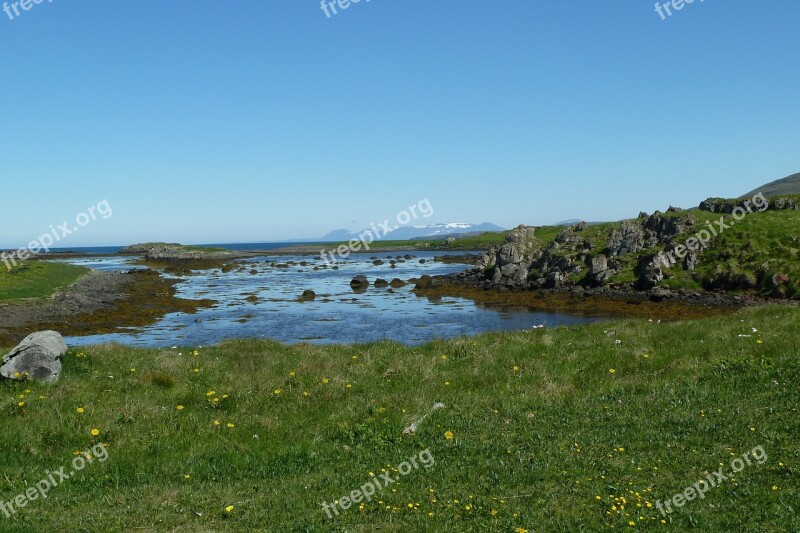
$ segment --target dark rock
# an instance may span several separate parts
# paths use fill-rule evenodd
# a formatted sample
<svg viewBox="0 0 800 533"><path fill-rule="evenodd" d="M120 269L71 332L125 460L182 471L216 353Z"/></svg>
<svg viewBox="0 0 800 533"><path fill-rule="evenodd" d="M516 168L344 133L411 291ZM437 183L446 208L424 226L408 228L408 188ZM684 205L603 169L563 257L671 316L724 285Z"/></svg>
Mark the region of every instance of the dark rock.
<svg viewBox="0 0 800 533"><path fill-rule="evenodd" d="M384 279L379 278L375 280L374 285L377 288L384 288L390 285L388 281Z"/></svg>
<svg viewBox="0 0 800 533"><path fill-rule="evenodd" d="M358 275L351 280L350 284L351 288L358 289L364 289L369 287L369 282L366 276L362 275Z"/></svg>

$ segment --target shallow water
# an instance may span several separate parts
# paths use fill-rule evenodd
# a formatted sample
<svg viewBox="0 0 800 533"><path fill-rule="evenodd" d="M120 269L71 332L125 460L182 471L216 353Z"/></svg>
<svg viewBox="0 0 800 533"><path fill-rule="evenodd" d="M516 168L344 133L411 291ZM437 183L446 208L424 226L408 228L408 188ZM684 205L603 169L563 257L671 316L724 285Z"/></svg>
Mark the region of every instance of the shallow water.
<svg viewBox="0 0 800 533"><path fill-rule="evenodd" d="M178 296L189 299L210 298L219 303L196 314L172 313L147 328L121 329L119 333L66 338L71 345L95 344L114 341L125 344L153 347L210 345L230 338L269 338L289 343L356 343L388 339L407 344L419 344L438 338L449 338L501 330L521 330L539 326L549 327L595 321L599 318L519 309L491 308L457 297L430 298L415 296L412 284L396 289L371 287L358 294L349 287L350 279L359 274L366 275L372 283L377 278L406 280L426 274L431 275L446 274L465 270L466 265L434 262L433 257L447 252L413 252L414 258L390 268L388 253L376 254L385 264L374 266L369 255L356 255L339 264L339 270L323 269L315 271L312 267L325 264L310 257L266 256L239 261L243 268L224 273L216 269L178 278L183 281L177 285ZM133 268L129 256L61 260L102 270L124 270ZM272 267L268 262L273 260L279 263L308 261L310 265L304 267L297 265L284 269ZM305 289L315 290L317 297L314 301L298 302Z"/></svg>

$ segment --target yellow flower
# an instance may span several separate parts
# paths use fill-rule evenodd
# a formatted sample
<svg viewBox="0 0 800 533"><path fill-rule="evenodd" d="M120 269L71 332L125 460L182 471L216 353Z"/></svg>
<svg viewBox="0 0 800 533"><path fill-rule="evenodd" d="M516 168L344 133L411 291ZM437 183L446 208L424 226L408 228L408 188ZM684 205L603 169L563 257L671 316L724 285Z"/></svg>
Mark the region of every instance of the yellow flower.
<svg viewBox="0 0 800 533"><path fill-rule="evenodd" d="M347 389L352 388L352 384L348 383L346 386Z"/></svg>
<svg viewBox="0 0 800 533"><path fill-rule="evenodd" d="M198 368L194 368L196 369L193 369L194 374L195 373L199 373L199 369Z"/></svg>
<svg viewBox="0 0 800 533"><path fill-rule="evenodd" d="M100 430L95 428L93 428L90 432L92 436L97 436L100 434Z"/></svg>
<svg viewBox="0 0 800 533"><path fill-rule="evenodd" d="M306 397L310 396L310 393L308 391L304 391L303 394L303 396L307 396Z"/></svg>
<svg viewBox="0 0 800 533"><path fill-rule="evenodd" d="M358 356L357 355L353 355L352 358L353 360L357 360Z"/></svg>
<svg viewBox="0 0 800 533"><path fill-rule="evenodd" d="M447 440L451 440L455 437L454 436L452 432L448 430L449 431L446 431L444 435Z"/></svg>
<svg viewBox="0 0 800 533"><path fill-rule="evenodd" d="M276 389L274 392L275 395L280 395L282 391L280 390L282 389Z"/></svg>
<svg viewBox="0 0 800 533"><path fill-rule="evenodd" d="M191 476L190 474L186 474L185 473L184 478L188 480L189 478L190 480Z"/></svg>
<svg viewBox="0 0 800 533"><path fill-rule="evenodd" d="M498 511L496 509L492 509L490 512L491 516L496 516L496 515Z"/></svg>
<svg viewBox="0 0 800 533"><path fill-rule="evenodd" d="M207 398L208 397L210 397L216 394L216 392L212 390L206 393Z"/></svg>
<svg viewBox="0 0 800 533"><path fill-rule="evenodd" d="M519 366L515 365L514 364L513 370L514 372L518 372L519 370Z"/></svg>
<svg viewBox="0 0 800 533"><path fill-rule="evenodd" d="M223 399L227 399L229 396L228 394L224 394L222 397Z"/></svg>
<svg viewBox="0 0 800 533"><path fill-rule="evenodd" d="M234 510L234 506L232 505L230 505L226 507L225 510L226 513L230 513Z"/></svg>
<svg viewBox="0 0 800 533"><path fill-rule="evenodd" d="M83 414L85 411L86 410L82 407L79 407L75 409L78 414Z"/></svg>
<svg viewBox="0 0 800 533"><path fill-rule="evenodd" d="M441 360L447 360L447 355L441 355Z"/></svg>
<svg viewBox="0 0 800 533"><path fill-rule="evenodd" d="M329 383L329 379L327 378L323 378L322 382L323 384L327 384Z"/></svg>
<svg viewBox="0 0 800 533"><path fill-rule="evenodd" d="M220 421L218 420L214 420L213 424L216 426L219 426L220 425Z"/></svg>
<svg viewBox="0 0 800 533"><path fill-rule="evenodd" d="M133 373L135 373L136 372L136 368L132 368L129 370Z"/></svg>
<svg viewBox="0 0 800 533"><path fill-rule="evenodd" d="M184 409L184 406L182 405L177 405L176 407L177 411L178 409L179 411Z"/></svg>
<svg viewBox="0 0 800 533"><path fill-rule="evenodd" d="M514 530L515 532L516 533L528 533L528 530L521 527L519 527Z"/></svg>
<svg viewBox="0 0 800 533"><path fill-rule="evenodd" d="M22 407L26 404L25 403L24 401L20 401L19 403L18 401L18 406L21 407Z"/></svg>
<svg viewBox="0 0 800 533"><path fill-rule="evenodd" d="M772 490L775 491L779 490L779 487L778 486L774 486L773 485Z"/></svg>
<svg viewBox="0 0 800 533"><path fill-rule="evenodd" d="M296 375L295 371L292 371L289 373L290 377L295 377Z"/></svg>
<svg viewBox="0 0 800 533"><path fill-rule="evenodd" d="M232 423L229 422L226 424L228 428L233 428L236 426Z"/></svg>
<svg viewBox="0 0 800 533"><path fill-rule="evenodd" d="M609 373L613 374L617 372L616 371L614 368L610 368L612 369L609 369Z"/></svg>
<svg viewBox="0 0 800 533"><path fill-rule="evenodd" d="M445 386L449 386L450 384L450 382L449 381L445 381L444 384Z"/></svg>

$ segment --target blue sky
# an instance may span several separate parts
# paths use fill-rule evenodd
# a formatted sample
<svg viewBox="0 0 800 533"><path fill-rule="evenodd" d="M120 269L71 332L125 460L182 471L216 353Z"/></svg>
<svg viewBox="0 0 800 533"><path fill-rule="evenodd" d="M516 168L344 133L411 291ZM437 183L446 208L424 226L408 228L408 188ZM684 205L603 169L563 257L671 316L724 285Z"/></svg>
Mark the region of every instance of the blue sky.
<svg viewBox="0 0 800 533"><path fill-rule="evenodd" d="M317 0L45 2L12 19L0 11L2 102L0 110L0 172L3 212L0 247L18 247L105 199L114 209L112 218L94 221L63 241L64 246L125 244L149 240L204 242L266 241L319 236L339 227L355 229L389 218L427 196L436 214L423 222L489 221L508 227L523 223L541 225L565 219L612 220L675 205L692 206L708 196L738 196L763 183L800 171L800 36L796 29L800 6L795 0L699 0L663 21L650 2L544 1L364 0L327 19Z"/></svg>

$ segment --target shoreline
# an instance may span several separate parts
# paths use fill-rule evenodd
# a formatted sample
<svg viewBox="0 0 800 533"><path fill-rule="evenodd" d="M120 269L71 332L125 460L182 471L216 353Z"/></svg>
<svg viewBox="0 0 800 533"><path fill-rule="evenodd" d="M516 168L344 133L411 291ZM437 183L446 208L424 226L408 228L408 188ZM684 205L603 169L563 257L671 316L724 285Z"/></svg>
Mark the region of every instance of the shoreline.
<svg viewBox="0 0 800 533"><path fill-rule="evenodd" d="M126 273L91 270L74 283L55 292L51 297L42 299L35 298L14 300L0 303L0 345L14 345L32 332L53 329L65 336L87 335L117 332L120 328L145 327L154 323L168 313L177 312L194 313L199 309L217 303L212 300L188 300L175 297L176 286L181 280L167 279L154 270L133 270Z"/></svg>

